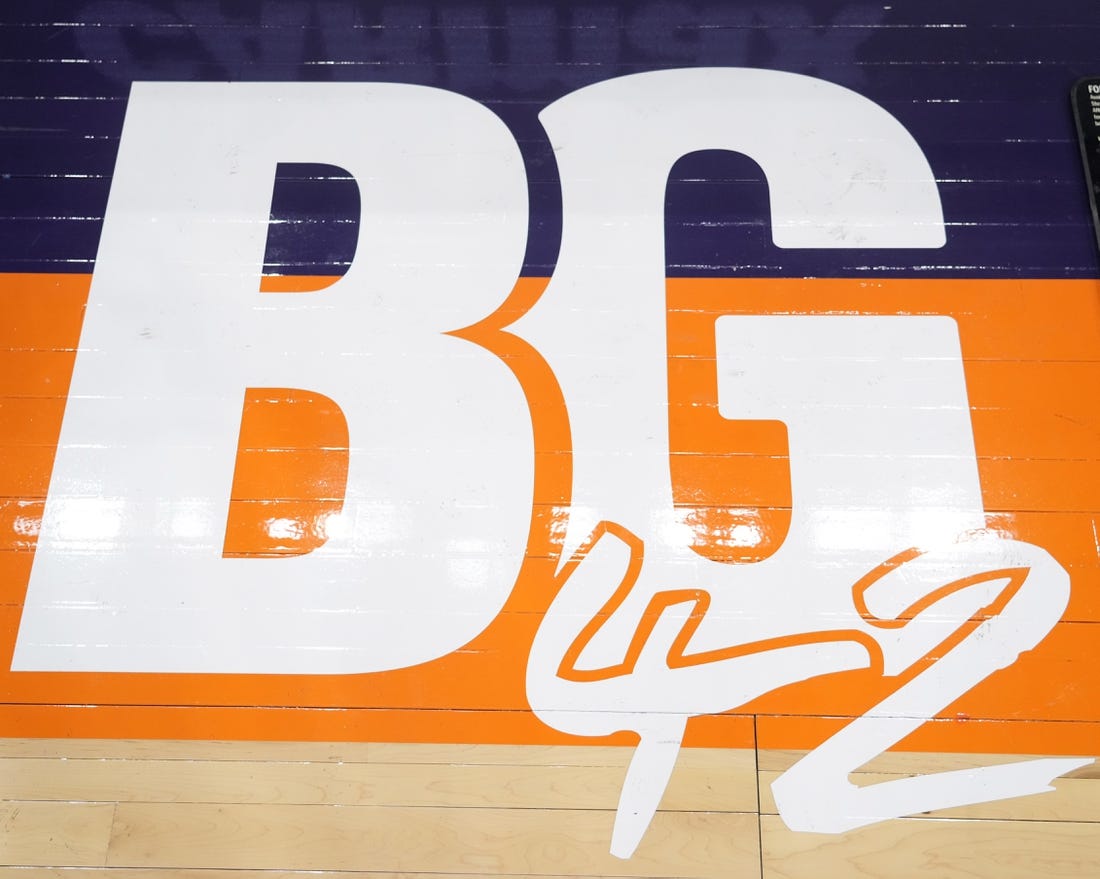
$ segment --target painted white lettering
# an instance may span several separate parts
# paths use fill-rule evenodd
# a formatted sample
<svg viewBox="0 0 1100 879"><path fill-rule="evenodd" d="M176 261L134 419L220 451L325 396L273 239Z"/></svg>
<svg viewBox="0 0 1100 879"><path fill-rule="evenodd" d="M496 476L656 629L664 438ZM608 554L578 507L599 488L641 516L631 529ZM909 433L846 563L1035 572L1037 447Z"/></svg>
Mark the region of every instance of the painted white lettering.
<svg viewBox="0 0 1100 879"><path fill-rule="evenodd" d="M725 711L787 683L881 662L885 674L898 674L965 625L992 597L968 584L1003 581L984 574L1019 564L1030 573L1008 576L1014 624L991 624L999 639L994 663L976 634L954 648L973 668L967 676L920 675L881 710L907 707L905 722L857 721L844 756L881 752L994 669L1039 641L1058 619L1068 596L1066 574L1045 552L1005 541L956 542L985 527L957 330L948 317L720 317L717 330L720 411L726 418L782 420L789 434L793 516L786 542L772 556L749 566L719 565L692 552L692 532L673 505L669 461L663 218L665 185L674 162L693 151L717 148L743 152L760 165L768 180L774 243L785 248L917 248L943 245L944 227L934 177L909 132L880 107L847 89L799 75L761 70L718 68L647 72L579 89L540 114L554 146L563 187L564 229L558 266L544 298L519 325L556 371L569 407L574 445L573 511L565 540L565 581L534 639L526 678L530 704L549 725L582 736L634 730L641 738L621 794L611 852L625 858L634 851L660 800L690 716ZM811 759L780 784L782 815L801 830L856 826L928 807L938 796L949 805L989 799L982 773L926 779L921 798L895 786L858 798L836 799L847 779ZM910 603L931 602L909 622L884 626L860 604L869 571L912 547L953 564L912 563L905 571L918 573ZM995 796L1034 792L1034 776L1062 772L1079 762L1002 771ZM860 806L836 819L836 802Z"/></svg>
<svg viewBox="0 0 1100 879"><path fill-rule="evenodd" d="M491 313L510 292L521 266L526 238L527 198L522 158L504 123L482 105L452 93L406 84L135 84L129 103L74 375L13 664L19 670L343 673L409 666L450 653L479 633L498 613L514 582L526 541L533 468L529 414L519 385L500 360L467 340L446 335ZM326 545L297 559L221 558L244 392L247 387L305 388L331 397L343 409L352 442L343 512L330 526ZM356 258L343 278L319 293L259 293L274 170L279 162L322 162L345 168L360 186L363 207Z"/></svg>

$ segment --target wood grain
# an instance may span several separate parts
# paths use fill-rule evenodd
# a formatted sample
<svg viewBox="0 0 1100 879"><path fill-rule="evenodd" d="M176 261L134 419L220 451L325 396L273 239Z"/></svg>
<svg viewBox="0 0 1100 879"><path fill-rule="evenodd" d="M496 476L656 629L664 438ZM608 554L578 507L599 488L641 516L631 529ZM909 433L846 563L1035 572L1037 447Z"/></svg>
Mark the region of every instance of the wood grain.
<svg viewBox="0 0 1100 879"><path fill-rule="evenodd" d="M0 865L35 865L98 866L104 864L114 816L114 805L58 802L2 802L0 806Z"/></svg>
<svg viewBox="0 0 1100 879"><path fill-rule="evenodd" d="M1058 822L1100 822L1100 779L1080 777L1063 777L1053 781L1053 791L1036 795L935 811L926 813L929 817ZM928 768L921 772L891 774L861 772L852 774L851 781L859 787L918 774L930 773L938 770ZM761 814L776 814L776 809L769 785L782 773L763 771L760 775ZM936 761L929 759L925 766L934 767Z"/></svg>
<svg viewBox="0 0 1100 879"><path fill-rule="evenodd" d="M233 869L203 870L168 868L128 868L123 870L111 868L59 867L48 868L38 867L0 867L0 879L364 879L363 872L345 871L239 870ZM483 879L484 874L462 873L419 873L415 874L375 871L371 871L368 879ZM559 874L555 875L547 874L538 879L577 879ZM501 879L520 879L514 874L496 874Z"/></svg>
<svg viewBox="0 0 1100 879"><path fill-rule="evenodd" d="M476 876L642 876L896 879L909 876L942 879L1093 878L1100 873L1100 774L1095 763L1056 781L1053 793L890 821L840 836L791 833L775 813L768 785L802 754L797 751L683 749L657 817L634 858L622 862L608 853L614 809L631 748L333 743L284 743L11 739L0 743L0 879L200 879L349 878L369 871L373 879L415 875L420 879L461 879ZM852 775L857 784L1019 759L1006 755L889 753Z"/></svg>
<svg viewBox="0 0 1100 879"><path fill-rule="evenodd" d="M154 867L445 872L449 870L479 874L526 874L559 873L576 875L713 877L757 874L760 868L756 816L733 813L659 813L637 854L627 862L614 858L607 849L613 815L610 811L576 810L172 804L126 804L119 805L106 863L114 867Z"/></svg>
<svg viewBox="0 0 1100 879"><path fill-rule="evenodd" d="M933 771L945 771L1003 764L1034 758L1034 755L1005 753L942 753L907 751L889 751L875 757L859 769L860 772L899 774L910 774ZM785 771L806 754L805 750L762 749L757 750L758 766L761 771ZM1085 778L1100 778L1100 763L1094 762L1071 773L1072 777ZM1095 744L1100 754L1100 725L1097 725Z"/></svg>
<svg viewBox="0 0 1100 879"><path fill-rule="evenodd" d="M74 800L93 801L485 807L615 809L622 784L627 753L609 765L573 765L567 749L562 748L548 765L522 765L461 763L287 762L171 760L14 758L0 759L0 800ZM755 763L752 751L732 751L704 762L687 750L661 805L671 811L756 811Z"/></svg>
<svg viewBox="0 0 1100 879"><path fill-rule="evenodd" d="M1100 822L1100 763L1093 762L1054 780L1052 792L1031 796L934 811L926 814L930 817L1023 821ZM1011 763L1029 759L1029 755L983 754L941 754L910 752L888 752L878 756L849 777L853 784L864 786L904 777ZM773 782L806 752L800 751L759 750L760 810L763 815L777 814L770 787Z"/></svg>
<svg viewBox="0 0 1100 879"><path fill-rule="evenodd" d="M1100 824L1093 823L902 819L887 822L837 836L789 832L777 816L761 817L763 879L847 879L869 877L880 879L1045 879L1052 876L1086 879L1100 875Z"/></svg>

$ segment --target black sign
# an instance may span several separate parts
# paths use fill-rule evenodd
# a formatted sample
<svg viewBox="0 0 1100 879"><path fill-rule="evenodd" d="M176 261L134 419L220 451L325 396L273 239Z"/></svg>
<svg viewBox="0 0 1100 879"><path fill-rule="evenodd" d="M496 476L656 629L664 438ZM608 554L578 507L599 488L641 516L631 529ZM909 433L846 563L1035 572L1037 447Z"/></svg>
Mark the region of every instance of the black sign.
<svg viewBox="0 0 1100 879"><path fill-rule="evenodd" d="M1081 150L1089 191L1089 195L1098 246L1100 246L1100 212L1098 212L1098 200L1100 200L1100 76L1081 79L1073 87L1072 98Z"/></svg>

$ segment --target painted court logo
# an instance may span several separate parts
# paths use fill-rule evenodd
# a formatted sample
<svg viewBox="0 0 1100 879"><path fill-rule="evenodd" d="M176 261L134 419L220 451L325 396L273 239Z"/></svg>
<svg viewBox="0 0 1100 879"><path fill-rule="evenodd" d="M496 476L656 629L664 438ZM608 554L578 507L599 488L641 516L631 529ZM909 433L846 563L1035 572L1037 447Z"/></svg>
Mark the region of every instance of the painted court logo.
<svg viewBox="0 0 1100 879"><path fill-rule="evenodd" d="M484 328L517 281L527 239L527 180L516 140L490 109L442 89L392 84L137 83L131 94L67 407L12 666L21 671L338 674L405 668L449 655L486 629L505 605L526 550L534 471L530 401L485 332L533 349L552 372L568 415L573 489L561 539L560 588L532 641L526 678L528 704L547 725L579 737L631 730L641 737L619 803L611 851L626 858L635 850L659 802L690 717L732 710L769 691L818 675L867 668L900 681L894 692L787 771L772 787L782 817L792 829L835 833L913 812L1036 793L1086 759L1043 759L853 787L846 776L1047 636L1067 606L1070 576L1045 549L987 531L957 326L948 316L725 314L712 325L718 415L785 438L790 507L773 547L738 565L701 555L670 480L670 353L667 347L663 199L672 164L693 151L719 149L748 154L767 175L774 244L787 249L939 248L946 238L936 181L917 143L887 111L853 92L810 77L764 70L708 68L636 74L583 88L553 103L539 116L553 145L562 187L563 233L556 270L540 300L510 323ZM340 406L350 435L346 489L323 546L295 559L223 558L222 548L245 388L308 388ZM347 170L363 191L357 255L344 278L313 294L259 292L272 182L278 162L324 162ZM726 541L754 544L754 518L732 511Z"/></svg>

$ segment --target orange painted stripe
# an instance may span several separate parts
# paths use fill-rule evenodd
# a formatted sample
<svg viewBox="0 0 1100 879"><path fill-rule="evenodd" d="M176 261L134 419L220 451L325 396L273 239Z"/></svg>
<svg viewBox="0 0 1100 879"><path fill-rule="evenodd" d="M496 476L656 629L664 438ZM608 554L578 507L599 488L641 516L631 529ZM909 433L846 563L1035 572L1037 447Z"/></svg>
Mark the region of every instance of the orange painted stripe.
<svg viewBox="0 0 1100 879"><path fill-rule="evenodd" d="M267 275L260 276L259 292L288 293L296 293L315 292L330 286L343 276L337 275L333 276L325 275Z"/></svg>
<svg viewBox="0 0 1100 879"><path fill-rule="evenodd" d="M674 279L668 283L671 470L675 497L696 536L696 551L717 560L740 564L764 556L781 542L791 503L784 438L774 423L732 422L717 416L713 321L722 314L774 312L805 314L949 314L958 320L989 525L1004 534L1045 547L1071 571L1074 592L1065 619L1044 643L952 705L943 722L928 724L899 748L1068 754L1095 751L1100 720L1100 679L1095 673L1100 615L1100 497L1100 410L1095 406L1100 346L1100 281ZM0 674L0 716L9 734L218 738L383 739L415 741L562 742L525 711L524 668L531 637L556 588L556 554L572 479L568 422L558 383L540 355L505 329L541 295L546 279L521 279L509 300L485 321L456 333L494 351L515 372L531 406L535 438L535 496L526 561L503 614L464 650L418 668L362 676ZM8 666L67 390L90 278L78 275L0 275L0 448L5 464L0 475L0 666ZM341 464L347 444L336 402L293 389L250 396L244 411L227 551L240 555L293 554L318 543L324 517L340 492ZM688 743L751 746L752 713L759 714L762 747L811 747L828 730L869 708L898 684L861 670L802 682L717 718L698 718L689 726ZM721 539L747 516L759 528L760 545L732 548ZM265 524L275 517L302 523L302 541L273 540ZM266 277L260 288L271 292L307 291L332 283Z"/></svg>
<svg viewBox="0 0 1100 879"><path fill-rule="evenodd" d="M542 724L529 712L483 712L458 710L324 709L283 708L80 705L0 705L0 729L5 736L33 738L119 738L164 739L282 741L405 741L446 744L501 744L615 746L635 746L637 737L631 733L581 739L564 735ZM722 715L692 720L684 743L689 747L726 748L753 748L756 740L753 717ZM410 728L420 731L415 740L408 737Z"/></svg>

